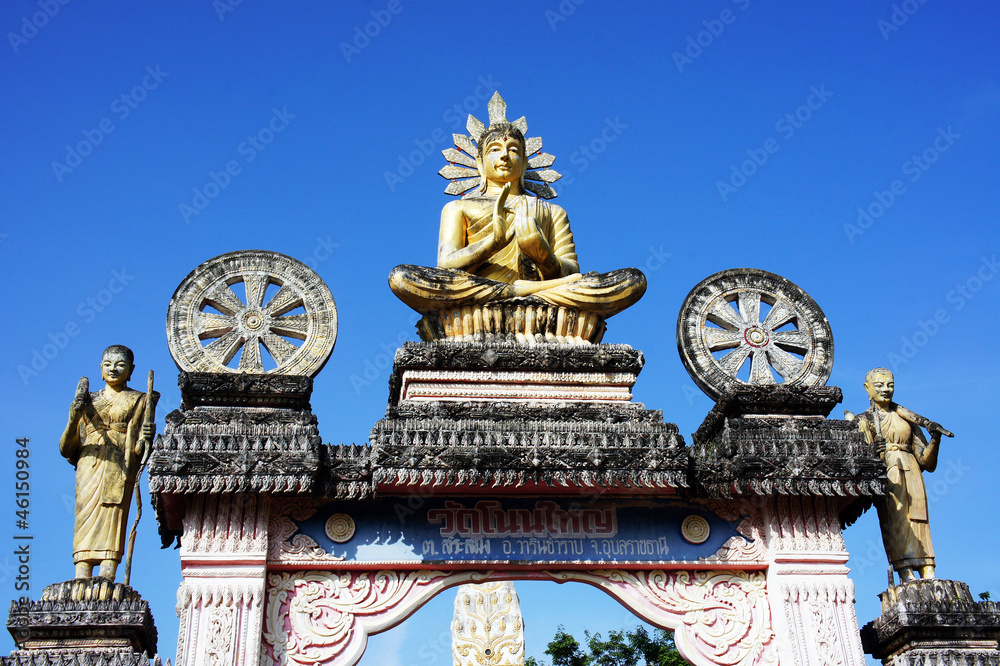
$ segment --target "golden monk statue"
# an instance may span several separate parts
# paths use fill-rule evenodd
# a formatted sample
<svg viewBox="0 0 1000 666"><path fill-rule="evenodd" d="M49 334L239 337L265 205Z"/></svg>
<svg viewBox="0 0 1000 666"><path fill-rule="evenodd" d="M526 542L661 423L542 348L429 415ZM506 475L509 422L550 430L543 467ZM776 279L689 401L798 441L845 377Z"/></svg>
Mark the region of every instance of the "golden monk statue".
<svg viewBox="0 0 1000 666"><path fill-rule="evenodd" d="M886 498L876 503L885 550L890 562L902 582L914 580L918 572L922 578L934 578L935 562L929 526L928 505L922 471L932 472L936 469L941 435L954 436L940 425L893 402L894 382L892 372L884 368L875 368L866 375L864 386L871 400L871 408L858 416L856 422L870 444L874 445L887 467L888 488ZM929 443L921 430L922 426L931 434ZM849 420L854 416L847 412Z"/></svg>
<svg viewBox="0 0 1000 666"><path fill-rule="evenodd" d="M60 453L76 467L75 523L73 549L77 578L91 578L94 566L99 566L99 577L113 581L125 549L125 535L132 491L140 465L155 433L152 411L159 396L155 391L151 397L126 386L134 367L133 353L129 348L114 344L103 351L101 373L106 385L103 390L90 393L87 377L81 378L75 398L70 407L68 423L60 441Z"/></svg>
<svg viewBox="0 0 1000 666"><path fill-rule="evenodd" d="M475 140L455 134L456 145L462 150L449 149L443 152L449 160L475 169L451 165L440 172L447 177L473 177L465 182L454 180L445 192L455 194L475 190L461 199L449 203L442 210L436 268L402 265L393 270L389 279L391 289L406 305L423 314L525 298L527 303L539 303L589 312L606 319L635 303L646 290L645 276L636 269L624 269L604 274L592 273L581 274L567 214L561 207L542 200L556 195L547 184L561 176L553 170L528 171L532 168L551 165L554 157L545 154L529 155L529 145L537 153L541 140L525 138L526 124L523 118L513 123L506 121L506 105L497 92L489 103L490 123L487 127L470 115L469 130Z"/></svg>

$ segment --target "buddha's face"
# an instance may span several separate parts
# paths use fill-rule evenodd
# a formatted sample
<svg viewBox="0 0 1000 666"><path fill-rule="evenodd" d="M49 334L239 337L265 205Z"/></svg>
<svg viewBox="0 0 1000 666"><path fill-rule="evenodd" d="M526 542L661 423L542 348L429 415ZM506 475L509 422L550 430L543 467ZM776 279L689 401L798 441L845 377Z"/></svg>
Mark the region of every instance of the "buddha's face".
<svg viewBox="0 0 1000 666"><path fill-rule="evenodd" d="M102 377L105 382L110 386L115 387L124 386L130 378L133 369L132 365L124 354L119 352L109 352L103 356L101 365Z"/></svg>
<svg viewBox="0 0 1000 666"><path fill-rule="evenodd" d="M480 156L482 175L488 181L501 184L511 182L519 182L525 170L526 162L523 143L517 138L507 135L499 135L489 139Z"/></svg>
<svg viewBox="0 0 1000 666"><path fill-rule="evenodd" d="M889 403L892 399L894 392L894 380L891 374L880 373L872 376L867 380L864 385L870 398L880 405Z"/></svg>

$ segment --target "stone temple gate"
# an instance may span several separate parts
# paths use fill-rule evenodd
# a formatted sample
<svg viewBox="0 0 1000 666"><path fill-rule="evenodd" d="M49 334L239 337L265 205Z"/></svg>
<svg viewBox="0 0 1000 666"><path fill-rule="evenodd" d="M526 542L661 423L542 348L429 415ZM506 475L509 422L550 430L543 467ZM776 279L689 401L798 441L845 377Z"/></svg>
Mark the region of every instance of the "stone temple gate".
<svg viewBox="0 0 1000 666"><path fill-rule="evenodd" d="M164 546L179 540L183 580L178 593L177 666L349 666L362 660L368 637L399 624L434 595L460 584L515 580L578 582L598 587L651 625L673 630L680 654L698 666L862 666L865 650L893 665L999 665L1000 606L974 602L963 583L923 579L891 586L882 596L883 616L859 631L842 529L887 494L886 464L855 423L828 417L843 395L827 383L834 359L831 329L821 309L803 290L780 276L754 269L732 269L705 278L690 291L678 314L677 341L682 363L715 404L689 442L659 412L633 400L632 390L645 359L629 345L602 343L606 319L635 303L645 290L645 277L636 269L581 274L565 210L548 203L557 173L523 118L509 123L504 101L496 94L489 104L490 126L469 117L470 136L455 134L456 148L445 150L447 193L468 195L443 209L437 268L401 265L389 277L392 292L423 316L417 327L422 342L407 342L395 353L385 417L373 425L367 445L325 445L310 405L313 380L333 351L338 322L333 296L318 275L298 260L268 251L235 251L204 262L181 282L168 308L166 337L180 374L181 407L170 414L148 457L150 492ZM149 607L129 585L87 576L47 587L41 601L17 600L7 623L19 648L0 665L159 664ZM519 664L486 646L473 664ZM81 382L80 405L91 395ZM265 371L264 352L276 365Z"/></svg>
<svg viewBox="0 0 1000 666"><path fill-rule="evenodd" d="M758 386L693 371L718 400L690 444L658 412L632 400L631 389L643 365L642 353L625 345L551 342L541 334L526 343L483 334L456 340L407 343L396 352L386 416L372 428L369 446L324 445L310 407L311 374L326 359L319 339L312 365L299 374L207 372L194 362L181 375L182 408L170 414L150 460L150 484L163 538L180 540L183 581L178 597L181 622L177 664L354 664L361 658L368 636L398 624L438 592L463 583L508 579L587 583L604 590L641 619L674 631L679 650L693 664L862 664L863 658L841 527L883 492L884 470L854 426L826 417L842 397L838 388L823 386L833 355L822 313L777 275L727 272L693 291L679 324L682 345L696 345L700 300L747 298L748 290L783 299L815 353L810 382ZM239 264L238 278L248 284L269 280L289 289L288 266L308 271L296 261L268 253L234 253L203 264L182 284L171 308L172 321L183 321L186 310L202 311L205 298L219 303L233 276L218 265ZM521 315L545 327L553 313L528 305ZM177 333L171 349L185 349L184 336ZM696 349L688 355L701 363L706 351Z"/></svg>

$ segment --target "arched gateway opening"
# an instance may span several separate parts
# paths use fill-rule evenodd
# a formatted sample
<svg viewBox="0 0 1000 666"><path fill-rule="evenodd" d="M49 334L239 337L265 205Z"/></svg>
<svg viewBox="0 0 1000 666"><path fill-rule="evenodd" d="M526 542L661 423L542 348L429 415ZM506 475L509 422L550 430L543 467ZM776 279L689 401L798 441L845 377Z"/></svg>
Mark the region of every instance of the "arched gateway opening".
<svg viewBox="0 0 1000 666"><path fill-rule="evenodd" d="M286 573L269 576L269 592L265 615L262 647L268 663L304 665L319 663L342 664L364 663L362 656L369 636L396 627L436 595L462 583L502 580L542 580L586 583L608 594L639 619L657 627L673 630L678 649L689 662L695 665L777 663L777 652L766 599L765 576L758 572L724 571L642 571L602 570L591 572L569 570L502 574L480 571L445 573L428 571L406 575L363 572L346 576L333 572Z"/></svg>
<svg viewBox="0 0 1000 666"><path fill-rule="evenodd" d="M550 665L556 657L545 652L553 643L562 661L575 654L607 660L614 656L618 663L643 665L646 654L659 653L662 647L675 649L673 632L660 629L641 620L610 596L591 585L577 583L561 584L550 581L516 580L448 589L432 598L403 622L388 631L369 636L368 645L360 663L371 663L389 665L454 666L456 657L462 666L487 661L484 657L495 656L496 663L504 664L535 661L538 666Z"/></svg>

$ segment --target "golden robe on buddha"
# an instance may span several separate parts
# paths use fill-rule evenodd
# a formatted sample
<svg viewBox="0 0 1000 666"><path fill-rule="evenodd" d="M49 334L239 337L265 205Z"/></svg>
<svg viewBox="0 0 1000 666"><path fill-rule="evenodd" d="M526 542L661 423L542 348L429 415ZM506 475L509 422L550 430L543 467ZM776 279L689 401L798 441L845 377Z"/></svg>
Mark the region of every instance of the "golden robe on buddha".
<svg viewBox="0 0 1000 666"><path fill-rule="evenodd" d="M545 274L544 270L522 252L512 232L508 242L478 265L466 270L451 268L434 268L406 265L397 266L389 276L390 289L405 303L415 310L422 313L469 305L477 305L529 295L552 305L576 308L609 317L629 307L641 298L647 284L641 271L629 268L602 274L592 272L575 276L579 268L574 241L567 214L561 207L524 193L517 197L512 207L524 206L557 260L563 274ZM465 248L490 237L495 199L490 197L475 197L461 200L464 217ZM516 282L539 282L539 290L527 285L522 292ZM507 221L508 232L513 226L512 212ZM544 281L550 281L553 286L544 286Z"/></svg>

